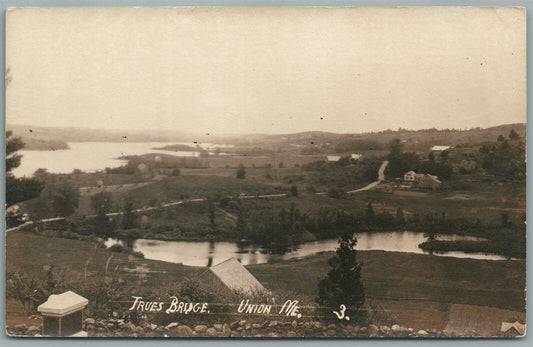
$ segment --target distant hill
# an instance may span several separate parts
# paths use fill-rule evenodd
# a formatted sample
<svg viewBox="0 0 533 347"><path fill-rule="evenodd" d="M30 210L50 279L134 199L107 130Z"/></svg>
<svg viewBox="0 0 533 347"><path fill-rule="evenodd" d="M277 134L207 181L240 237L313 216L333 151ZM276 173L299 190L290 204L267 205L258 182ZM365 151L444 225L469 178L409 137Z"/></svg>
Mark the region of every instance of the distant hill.
<svg viewBox="0 0 533 347"><path fill-rule="evenodd" d="M241 137L233 137L224 139L229 143L234 143L247 146L285 148L289 146L298 146L306 148L318 148L330 152L342 152L375 149L386 149L392 139L399 138L403 143L405 151L424 151L435 145L442 145L455 146L470 143L494 142L500 134L507 138L512 128L524 139L526 136L526 123L517 123L483 129L475 128L464 130L451 129L395 130L357 134L340 134L317 131L277 135L245 135Z"/></svg>
<svg viewBox="0 0 533 347"><path fill-rule="evenodd" d="M517 123L498 126L484 129L474 128L468 130L446 129L442 130L434 129L412 130L388 130L384 131L358 134L340 134L318 131L276 135L258 134L249 134L225 136L215 136L207 134L195 134L171 130L122 130L67 128L34 127L18 125L8 125L7 129L13 131L15 136L21 136L26 143L28 149L58 149L65 148L67 142L191 142L191 146L205 142L230 144L253 147L265 146L271 148L281 148L289 146L319 146L333 150L336 146L349 144L347 148L357 149L357 144L366 148L375 144L382 148L387 146L392 139L397 138L403 141L405 150L419 150L436 144L454 146L466 143L477 143L496 140L499 135L508 136L512 128L524 139L526 135L526 123Z"/></svg>
<svg viewBox="0 0 533 347"><path fill-rule="evenodd" d="M57 140L65 142L192 142L209 142L209 136L205 134L195 134L171 130L114 130L100 129L44 127L38 126L38 127L23 125L13 125L7 124L5 129L13 131L14 136L21 136L26 143L33 141L44 141Z"/></svg>

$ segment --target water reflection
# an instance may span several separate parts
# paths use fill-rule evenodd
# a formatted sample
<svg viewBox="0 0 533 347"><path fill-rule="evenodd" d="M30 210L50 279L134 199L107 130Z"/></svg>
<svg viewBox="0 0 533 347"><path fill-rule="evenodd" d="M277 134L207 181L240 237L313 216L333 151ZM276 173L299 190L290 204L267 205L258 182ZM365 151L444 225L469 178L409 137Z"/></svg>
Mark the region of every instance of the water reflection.
<svg viewBox="0 0 533 347"><path fill-rule="evenodd" d="M195 266L210 266L215 265L231 257L235 257L245 265L266 263L275 260L285 260L304 257L327 251L335 251L339 242L335 239L317 241L305 243L282 255L272 254L258 246L244 243L224 242L217 242L211 241L205 242L169 241L139 239L127 244L135 250L142 252L146 259L150 259ZM432 254L421 249L417 246L428 239L421 233L403 231L396 232L364 233L357 233L358 242L356 249L361 250L378 250L427 254ZM433 255L490 260L505 260L508 258L498 255L474 253L452 252L438 253L434 251ZM436 239L453 241L458 240L485 240L477 237L454 235L442 235ZM109 246L115 243L125 244L123 240L108 239L105 245Z"/></svg>

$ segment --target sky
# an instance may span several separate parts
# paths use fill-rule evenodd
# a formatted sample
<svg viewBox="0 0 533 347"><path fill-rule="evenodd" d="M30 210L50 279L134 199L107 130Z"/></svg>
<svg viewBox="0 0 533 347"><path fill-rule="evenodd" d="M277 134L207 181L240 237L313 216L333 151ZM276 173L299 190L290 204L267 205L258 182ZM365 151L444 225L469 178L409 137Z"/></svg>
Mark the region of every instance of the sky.
<svg viewBox="0 0 533 347"><path fill-rule="evenodd" d="M526 121L526 16L524 8L432 8L56 8L23 8L8 10L6 22L6 123L39 126L119 129L159 129L218 134L255 133L290 133L316 130L343 133L354 133L392 129L455 128L486 127Z"/></svg>

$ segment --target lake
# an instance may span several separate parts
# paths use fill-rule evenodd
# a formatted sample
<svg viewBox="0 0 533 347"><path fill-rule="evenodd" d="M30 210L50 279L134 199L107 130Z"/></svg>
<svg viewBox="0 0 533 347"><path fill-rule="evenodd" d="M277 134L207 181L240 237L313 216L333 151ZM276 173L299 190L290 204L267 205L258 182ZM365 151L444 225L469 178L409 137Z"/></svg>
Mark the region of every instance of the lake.
<svg viewBox="0 0 533 347"><path fill-rule="evenodd" d="M140 155L150 153L163 154L184 157L199 156L198 152L177 151L155 150L154 148L166 146L172 144L183 144L191 146L196 146L196 144L175 142L169 143L163 142L68 142L70 149L50 151L36 151L20 150L18 153L22 155L21 165L11 172L17 177L30 176L39 168L45 168L51 173L71 173L74 169L78 169L88 172L94 172L99 170L103 170L107 167L112 168L121 166L126 164L127 160L117 159L120 157L130 155ZM208 143L202 143L200 148L207 149L215 146L220 147L227 147L224 145L216 145Z"/></svg>
<svg viewBox="0 0 533 347"><path fill-rule="evenodd" d="M327 251L334 251L338 246L337 239L315 241L302 244L295 249L282 255L268 254L263 248L247 244L240 244L233 242L205 242L169 241L138 239L130 243L134 251L139 251L143 253L146 259L159 260L193 266L206 266L215 265L231 257L238 258L243 265L267 263L274 260L285 260L304 257ZM421 233L406 231L396 231L394 232L364 233L356 234L358 241L356 250L378 250L425 254L429 254L417 246L428 239ZM454 252L433 255L490 260L506 260L507 258L502 256L489 254ZM442 235L436 239L449 241L460 240L469 240L479 241L486 240L469 236L451 235ZM117 243L124 245L124 241L111 238L106 241L107 247Z"/></svg>

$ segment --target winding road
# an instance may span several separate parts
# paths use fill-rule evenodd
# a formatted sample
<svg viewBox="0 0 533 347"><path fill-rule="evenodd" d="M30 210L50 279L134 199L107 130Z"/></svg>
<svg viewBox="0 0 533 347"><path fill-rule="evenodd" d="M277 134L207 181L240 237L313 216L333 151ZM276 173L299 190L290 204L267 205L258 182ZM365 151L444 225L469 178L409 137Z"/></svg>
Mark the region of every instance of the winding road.
<svg viewBox="0 0 533 347"><path fill-rule="evenodd" d="M388 161L384 161L381 165L378 171L378 180L373 182L366 186L362 188L356 190L348 191L347 194L351 194L363 191L366 191L374 188L378 185L385 179L384 174L384 172L389 162Z"/></svg>

